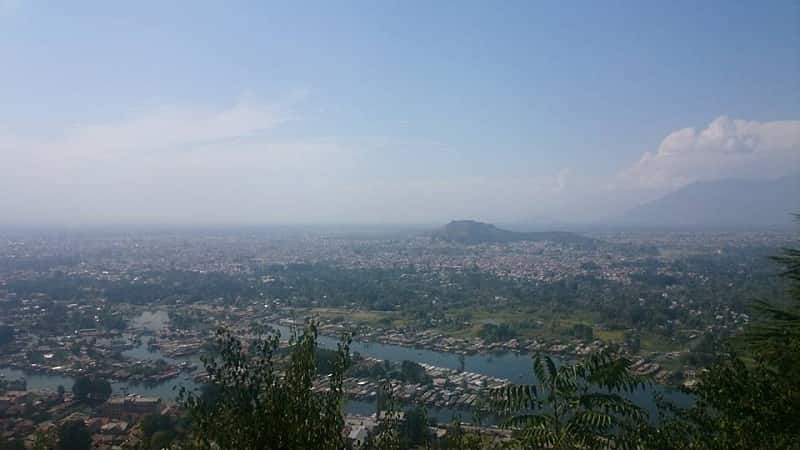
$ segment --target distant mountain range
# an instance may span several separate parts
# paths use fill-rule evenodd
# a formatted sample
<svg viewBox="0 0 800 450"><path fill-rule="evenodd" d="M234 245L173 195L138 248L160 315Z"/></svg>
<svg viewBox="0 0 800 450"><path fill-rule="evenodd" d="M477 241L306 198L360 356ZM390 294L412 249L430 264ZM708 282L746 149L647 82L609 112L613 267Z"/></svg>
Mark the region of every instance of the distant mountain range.
<svg viewBox="0 0 800 450"><path fill-rule="evenodd" d="M598 243L595 239L570 232L556 231L532 232L517 232L498 228L491 224L468 220L454 220L432 233L432 238L452 242L467 244L496 243L522 241L546 241L584 245Z"/></svg>
<svg viewBox="0 0 800 450"><path fill-rule="evenodd" d="M692 183L659 199L631 209L620 218L620 222L626 225L632 225L654 227L709 227L737 228L748 227L784 227L791 226L794 220L791 214L800 212L800 173L772 180L755 180L725 179L716 181Z"/></svg>

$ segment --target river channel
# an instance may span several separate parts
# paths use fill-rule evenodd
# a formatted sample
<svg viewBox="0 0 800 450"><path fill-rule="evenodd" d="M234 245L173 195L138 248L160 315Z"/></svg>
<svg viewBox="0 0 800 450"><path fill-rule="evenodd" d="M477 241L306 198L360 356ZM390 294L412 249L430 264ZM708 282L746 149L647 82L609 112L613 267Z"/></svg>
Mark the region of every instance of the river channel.
<svg viewBox="0 0 800 450"><path fill-rule="evenodd" d="M478 354L463 356L463 366L466 371L507 379L514 383L525 384L537 382L532 370L532 364L530 355L508 352L500 354ZM388 344L358 341L354 340L350 347L351 351L366 356L394 361L408 360L453 369L461 368L460 355ZM135 384L124 382L112 382L112 388L115 394L138 394L146 396L156 396L168 400L175 399L181 387L196 389L196 385L189 375L183 373L178 376L155 385ZM651 385L630 394L631 399L650 413L654 418L656 410L652 394L659 393L681 407L691 403L691 398L684 393L659 385ZM70 390L74 380L68 377L46 374L28 374L18 370L0 367L0 374L9 379L25 377L29 390L56 390L59 384ZM189 361L201 365L198 356L176 359L167 357L158 351L149 351L145 343L125 351L123 355L136 360L152 360L163 359L169 362ZM457 416L464 420L472 420L473 412L463 410L428 408L428 414L441 422L448 422ZM347 413L367 415L375 413L375 401L360 401L352 400L347 403ZM318 340L319 346L323 348L336 349L339 341L335 338L321 335ZM291 335L291 329L280 325L270 325L285 338ZM161 316L157 315L148 315L146 319L154 321L153 328L164 326Z"/></svg>

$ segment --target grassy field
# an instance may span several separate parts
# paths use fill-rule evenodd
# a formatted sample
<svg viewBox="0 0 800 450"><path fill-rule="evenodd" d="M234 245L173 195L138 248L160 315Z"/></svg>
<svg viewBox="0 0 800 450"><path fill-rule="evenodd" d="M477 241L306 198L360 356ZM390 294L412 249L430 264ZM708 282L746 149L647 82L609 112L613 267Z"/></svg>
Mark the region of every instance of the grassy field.
<svg viewBox="0 0 800 450"><path fill-rule="evenodd" d="M595 337L605 342L622 343L624 339L624 330L611 330L595 329L594 332Z"/></svg>
<svg viewBox="0 0 800 450"><path fill-rule="evenodd" d="M389 326L396 327L400 327L407 324L407 320L403 318L400 313L385 311L368 311L362 310L354 311L346 309L330 308L311 308L309 312L320 317L331 319L338 317L362 324L379 327L386 327L388 322Z"/></svg>
<svg viewBox="0 0 800 450"><path fill-rule="evenodd" d="M668 338L651 333L641 333L641 349L642 353L659 352L661 353L666 352L680 350L681 346L672 342Z"/></svg>
<svg viewBox="0 0 800 450"><path fill-rule="evenodd" d="M596 337L607 342L622 342L624 332L620 330L604 330L599 327L597 319L588 313L574 313L568 316L556 314L550 311L543 311L534 309L522 310L503 309L499 310L483 310L464 310L452 311L453 314L469 314L471 326L453 330L442 330L445 334L455 337L476 337L484 324L499 324L506 323L514 327L519 337L526 338L553 339L569 339L571 331L576 324L584 324L592 327Z"/></svg>
<svg viewBox="0 0 800 450"><path fill-rule="evenodd" d="M499 324L506 323L514 327L520 338L534 338L548 340L556 339L567 340L571 338L570 332L577 323L592 326L594 337L608 343L622 343L624 339L624 330L605 330L590 313L576 313L568 316L547 311L528 310L516 311L509 309L491 310L487 309L471 310L450 310L448 314L469 316L469 325L438 328L445 335L457 338L476 338L485 324ZM391 327L396 328L409 325L409 320L399 312L385 311L373 311L332 308L311 308L309 312L320 317L331 319L338 318L373 327ZM641 353L661 353L680 350L681 346L653 333L642 333L641 338Z"/></svg>

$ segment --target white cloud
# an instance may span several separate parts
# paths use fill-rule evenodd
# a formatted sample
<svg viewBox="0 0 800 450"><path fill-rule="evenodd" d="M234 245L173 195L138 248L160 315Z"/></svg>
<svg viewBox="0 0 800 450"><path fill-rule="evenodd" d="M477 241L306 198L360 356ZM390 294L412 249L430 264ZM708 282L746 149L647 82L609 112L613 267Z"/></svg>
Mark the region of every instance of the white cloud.
<svg viewBox="0 0 800 450"><path fill-rule="evenodd" d="M552 173L510 176L502 173L487 175L478 167L471 173L452 169L460 154L442 142L421 142L384 136L314 137L306 130L302 137L289 138L277 129L296 118L296 104L305 94L301 92L276 105L244 99L222 109L199 106L172 106L141 111L126 119L70 127L43 137L22 136L0 129L0 166L5 169L0 181L0 223L200 223L353 222L438 222L457 217L501 221L547 218L566 220L590 220L613 215L691 181L735 176L756 177L777 176L800 169L800 121L758 122L718 118L701 131L689 128L669 133L655 152L644 154L637 162L615 174L604 176L567 168Z"/></svg>
<svg viewBox="0 0 800 450"><path fill-rule="evenodd" d="M556 192L560 192L564 190L567 186L567 182L569 177L571 173L570 169L564 168L558 172L556 179L556 186L552 189Z"/></svg>
<svg viewBox="0 0 800 450"><path fill-rule="evenodd" d="M419 159L410 155L441 151L441 144L380 136L312 136L307 132L300 137L287 137L277 129L297 117L298 94L281 103L267 105L253 101L240 101L228 107L172 106L139 111L127 119L72 126L44 137L14 134L0 127L0 166L6 170L0 182L0 211L6 211L0 223L102 224L107 223L231 223L407 221L423 217L433 193L415 186L443 187L414 179L405 164L419 165ZM461 183L458 192L468 192L477 185ZM463 204L461 197L448 199L454 204ZM378 173L394 180L384 182Z"/></svg>
<svg viewBox="0 0 800 450"><path fill-rule="evenodd" d="M763 122L740 120L722 116L712 121L705 129L685 128L669 134L661 143L656 152L647 152L634 164L620 173L617 181L621 187L664 189L679 187L692 182L725 178L770 178L780 176L800 170L800 121L785 121Z"/></svg>
<svg viewBox="0 0 800 450"><path fill-rule="evenodd" d="M301 210L296 203L305 203L311 208L327 196L319 182L346 165L352 149L335 138L280 139L272 131L293 118L294 95L289 101L273 106L245 100L224 108L189 106L159 108L140 112L125 120L68 127L53 137L30 137L11 133L0 128L0 167L5 168L0 183L0 210L7 212L0 222L101 223L149 222L154 223L197 222L230 222L268 219L279 215L284 221Z"/></svg>
<svg viewBox="0 0 800 450"><path fill-rule="evenodd" d="M0 0L0 18L4 15L10 15L16 12L22 6L23 0Z"/></svg>

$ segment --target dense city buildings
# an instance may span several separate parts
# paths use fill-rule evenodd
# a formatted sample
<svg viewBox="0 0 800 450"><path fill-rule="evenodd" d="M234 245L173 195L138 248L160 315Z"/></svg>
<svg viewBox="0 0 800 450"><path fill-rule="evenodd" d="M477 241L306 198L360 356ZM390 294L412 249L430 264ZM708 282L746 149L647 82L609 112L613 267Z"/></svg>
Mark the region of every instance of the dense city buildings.
<svg viewBox="0 0 800 450"><path fill-rule="evenodd" d="M353 363L343 384L349 402L347 436L357 448L377 423L375 405L383 391L401 404L427 407L445 423L455 417L468 421L473 412L489 413L486 391L530 378L528 355L542 352L570 360L611 348L631 358L631 371L666 385L693 385L695 373L711 360L715 341L736 333L750 321L749 300L760 295L779 296L782 287L768 258L796 236L781 232L594 232L587 239L465 243L443 240L418 231L383 234L296 232L280 235L251 231L216 231L212 233L129 233L5 235L0 239L0 390L0 428L6 441L42 440L59 425L77 419L89 426L95 448L134 448L142 438L142 422L149 417L180 417L176 401L180 388L199 389L208 379L200 357L212 350L215 332L222 327L246 340L278 331L284 348L308 319L316 320L323 348L334 348L340 337L353 337ZM109 381L112 393L96 403L80 402L72 393L76 379L87 378ZM326 392L329 380L322 372L314 381L314 391ZM513 362L504 373L490 362L494 357ZM499 429L485 428L480 431L497 439L508 438Z"/></svg>

